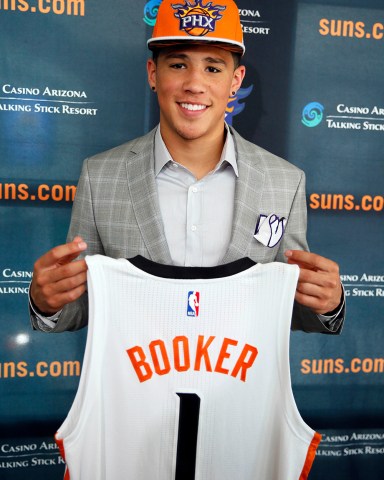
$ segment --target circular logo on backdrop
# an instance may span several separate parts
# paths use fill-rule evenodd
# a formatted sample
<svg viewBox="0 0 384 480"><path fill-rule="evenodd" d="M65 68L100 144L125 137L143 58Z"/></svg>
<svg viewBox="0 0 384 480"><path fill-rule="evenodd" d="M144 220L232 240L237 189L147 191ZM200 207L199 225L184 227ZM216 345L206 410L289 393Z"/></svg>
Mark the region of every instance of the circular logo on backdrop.
<svg viewBox="0 0 384 480"><path fill-rule="evenodd" d="M144 17L143 19L145 23L153 27L155 25L159 6L161 4L162 0L151 0L146 3L146 4L144 8Z"/></svg>
<svg viewBox="0 0 384 480"><path fill-rule="evenodd" d="M324 106L317 102L311 102L305 106L302 112L302 122L305 126L310 127L314 127L320 124L323 118Z"/></svg>

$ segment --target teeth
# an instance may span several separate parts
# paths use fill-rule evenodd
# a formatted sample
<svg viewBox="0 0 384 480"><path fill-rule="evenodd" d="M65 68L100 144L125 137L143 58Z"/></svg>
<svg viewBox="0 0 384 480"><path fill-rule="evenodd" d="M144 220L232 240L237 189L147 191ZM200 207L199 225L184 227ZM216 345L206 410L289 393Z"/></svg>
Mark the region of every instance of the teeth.
<svg viewBox="0 0 384 480"><path fill-rule="evenodd" d="M181 103L181 106L186 109L192 111L196 111L205 109L206 107L205 105L201 105L185 103Z"/></svg>

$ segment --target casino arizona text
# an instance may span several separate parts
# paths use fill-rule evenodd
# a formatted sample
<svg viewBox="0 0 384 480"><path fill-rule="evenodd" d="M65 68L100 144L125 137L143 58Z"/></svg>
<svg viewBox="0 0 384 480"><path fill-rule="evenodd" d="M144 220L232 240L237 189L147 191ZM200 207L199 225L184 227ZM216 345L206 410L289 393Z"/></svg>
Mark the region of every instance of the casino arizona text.
<svg viewBox="0 0 384 480"><path fill-rule="evenodd" d="M41 90L35 87L31 88L25 87L16 87L9 84L3 84L2 91L6 94L16 94L23 95L44 96L66 98L87 98L86 92L81 90L52 89L48 86Z"/></svg>

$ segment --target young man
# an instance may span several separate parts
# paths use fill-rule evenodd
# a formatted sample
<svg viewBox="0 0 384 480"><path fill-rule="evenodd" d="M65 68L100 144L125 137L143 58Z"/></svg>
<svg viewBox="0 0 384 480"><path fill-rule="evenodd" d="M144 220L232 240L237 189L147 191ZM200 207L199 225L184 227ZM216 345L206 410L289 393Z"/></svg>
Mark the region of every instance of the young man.
<svg viewBox="0 0 384 480"><path fill-rule="evenodd" d="M247 257L257 262L288 261L301 267L291 328L316 332L339 333L343 324L344 308L338 265L330 260L307 251L305 188L304 174L297 168L241 138L237 132L224 123L227 101L240 87L245 74L245 67L237 63L245 50L237 7L232 0L221 1L219 5L199 1L186 3L185 8L164 0L160 6L156 25L148 45L154 54L147 64L149 86L157 95L160 108L160 122L158 128L142 137L85 161L74 204L67 244L55 247L36 261L30 292L31 302L31 317L34 328L55 332L78 329L87 324L86 264L82 256L100 253L115 258L129 258L138 254L160 263L190 266L212 266Z"/></svg>

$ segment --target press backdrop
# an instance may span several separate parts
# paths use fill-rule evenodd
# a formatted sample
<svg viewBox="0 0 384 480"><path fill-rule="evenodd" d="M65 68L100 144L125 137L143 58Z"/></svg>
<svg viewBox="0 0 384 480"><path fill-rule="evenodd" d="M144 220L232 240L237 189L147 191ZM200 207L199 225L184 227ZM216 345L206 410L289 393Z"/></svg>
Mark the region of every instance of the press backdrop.
<svg viewBox="0 0 384 480"><path fill-rule="evenodd" d="M384 277L383 220L384 70L384 0L325 0L297 2L293 0L238 0L245 38L247 75L237 97L229 103L227 119L242 135L306 170L309 218L308 238L312 250L339 262L347 296L347 320L341 337L292 333L291 366L294 392L300 410L307 423L324 434L310 479L383 479L384 464L384 376L383 333ZM75 187L84 158L143 134L156 124L158 113L154 97L145 80L146 46L160 1L96 0L0 0L0 324L0 479L62 479L63 467L52 437L69 410L79 379L86 331L53 335L31 331L27 310L27 294L34 260L51 247L65 241Z"/></svg>

